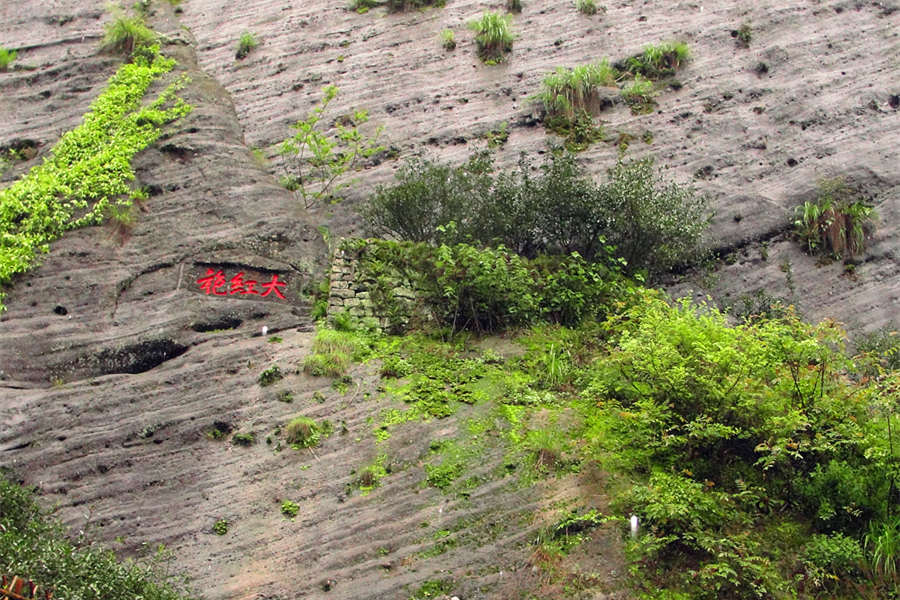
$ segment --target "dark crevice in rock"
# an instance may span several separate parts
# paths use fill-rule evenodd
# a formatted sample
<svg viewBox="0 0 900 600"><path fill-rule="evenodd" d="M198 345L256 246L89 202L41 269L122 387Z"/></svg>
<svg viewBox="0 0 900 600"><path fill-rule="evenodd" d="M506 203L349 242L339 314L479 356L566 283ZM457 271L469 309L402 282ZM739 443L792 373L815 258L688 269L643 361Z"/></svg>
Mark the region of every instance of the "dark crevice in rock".
<svg viewBox="0 0 900 600"><path fill-rule="evenodd" d="M207 332L221 330L235 329L243 323L242 319L234 315L222 315L215 318L205 321L193 323L190 328L197 332Z"/></svg>

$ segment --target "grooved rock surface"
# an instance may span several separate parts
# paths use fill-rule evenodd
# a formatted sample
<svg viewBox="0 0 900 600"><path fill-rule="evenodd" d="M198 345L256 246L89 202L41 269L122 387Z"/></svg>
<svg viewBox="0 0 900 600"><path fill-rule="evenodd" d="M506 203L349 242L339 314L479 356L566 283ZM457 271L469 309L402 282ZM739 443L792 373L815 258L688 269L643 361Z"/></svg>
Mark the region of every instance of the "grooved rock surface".
<svg viewBox="0 0 900 600"><path fill-rule="evenodd" d="M327 250L316 225L328 225L334 238L361 231L353 207L392 175L398 163L387 160L358 173L344 203L307 211L279 185L278 145L317 102L326 83L341 88L332 117L363 107L402 154L423 150L456 162L485 145L484 134L507 120L511 135L497 162L512 165L520 151L542 152L548 139L529 100L547 71L609 56L614 62L664 39L687 41L695 58L676 76L682 87L661 90L655 113L635 117L619 102L601 115L609 138L580 155L586 168L599 178L616 159L620 134L633 135L626 156L655 155L671 176L711 194L716 212L708 242L731 257L713 273L669 282L674 293L710 293L723 304L759 290L791 300L810 318L830 316L868 330L900 320L900 170L900 86L900 12L897 1L611 2L594 18L578 14L571 1L526 2L513 21L517 38L507 63L489 68L477 61L467 22L498 3L449 0L445 8L391 15L347 11L343 1L185 0L178 15L166 2L154 2L149 24L167 37L164 50L192 80L181 95L196 108L136 159L136 175L152 194L130 231L104 226L74 231L52 244L40 267L14 281L0 322L0 465L40 491L64 521L131 555L141 554L143 544L164 543L175 552L177 569L208 599L407 598L425 580L452 578L460 598L515 598L544 584L530 568L528 543L543 523L544 509L574 498L602 508L601 485L589 473L519 490L502 479L478 488L467 503L419 486L428 440L452 435L457 419L402 426L389 442L393 473L369 496L345 493L353 472L375 460L369 417L387 406L376 395L369 367L358 367L347 395L294 372L312 343L310 318L300 290L326 270ZM75 127L120 61L96 51L107 16L104 1L53 0L27 3L0 2L0 45L20 50L15 69L0 74L0 148L25 142L39 153L0 176L5 186L41 160L63 132ZM803 254L788 234L794 207L813 196L819 178L841 176L868 194L880 215L880 224L853 273ZM314 451L273 453L263 439L297 412L348 426ZM206 295L195 282L210 270L286 280L285 300ZM604 531L591 543L592 566L611 591L618 585L622 561L615 531ZM462 520L473 535L445 554L423 558L437 532ZM258 435L256 445L246 448L207 439L216 422ZM243 31L255 32L262 44L241 61L234 60L237 39ZM256 377L273 363L289 375L273 387L260 388ZM736 47L730 31L749 21L754 36L748 49ZM446 27L455 30L459 47L451 53L441 49L437 33ZM293 522L278 513L282 499L297 501L301 511ZM210 533L220 517L233 524L225 537ZM279 345L258 334L263 325L284 339ZM500 449L484 462L486 471L503 462ZM294 404L276 401L282 390L294 392Z"/></svg>

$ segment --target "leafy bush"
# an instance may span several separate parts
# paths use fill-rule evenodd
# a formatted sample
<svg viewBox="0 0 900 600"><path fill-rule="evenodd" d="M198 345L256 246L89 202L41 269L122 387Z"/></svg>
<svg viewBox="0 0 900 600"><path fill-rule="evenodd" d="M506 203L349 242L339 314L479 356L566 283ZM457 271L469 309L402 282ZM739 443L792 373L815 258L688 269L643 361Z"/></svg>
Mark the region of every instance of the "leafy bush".
<svg viewBox="0 0 900 600"><path fill-rule="evenodd" d="M292 519L296 517L299 512L299 505L291 500L284 500L281 505L281 513L286 517Z"/></svg>
<svg viewBox="0 0 900 600"><path fill-rule="evenodd" d="M13 49L8 49L4 47L0 46L0 72L6 71L11 63L14 62L17 56L17 51Z"/></svg>
<svg viewBox="0 0 900 600"><path fill-rule="evenodd" d="M222 518L216 521L213 526L212 529L215 534L221 536L227 534L228 530L229 523L227 519Z"/></svg>
<svg viewBox="0 0 900 600"><path fill-rule="evenodd" d="M235 433L232 438L232 443L236 445L245 446L252 446L255 442L255 437L253 433Z"/></svg>
<svg viewBox="0 0 900 600"><path fill-rule="evenodd" d="M570 153L552 153L545 158L538 175L533 174L530 162L523 156L516 172L495 174L488 155L474 155L466 164L455 168L419 158L408 161L396 175L397 184L390 187L381 186L362 211L372 233L431 243L473 242L504 246L524 256L533 258L541 254L578 254L586 260L605 259L608 245L616 247L615 253L627 259L626 271L659 274L674 266L699 259L701 236L709 220L708 200L690 188L663 180L650 159L619 164L609 171L607 183L598 185L587 178Z"/></svg>
<svg viewBox="0 0 900 600"><path fill-rule="evenodd" d="M103 40L103 47L108 50L130 55L139 48L153 45L156 41L157 34L147 27L142 18L138 16L129 17L119 11L114 15L114 19L105 26L105 32Z"/></svg>
<svg viewBox="0 0 900 600"><path fill-rule="evenodd" d="M258 47L259 42L255 34L251 32L243 32L240 37L238 43L235 55L236 59L240 60L248 56L251 51Z"/></svg>
<svg viewBox="0 0 900 600"><path fill-rule="evenodd" d="M269 367L260 373L258 380L259 385L263 387L269 386L282 379L284 375L277 364Z"/></svg>
<svg viewBox="0 0 900 600"><path fill-rule="evenodd" d="M839 533L827 535L818 534L811 537L805 548L801 559L807 566L809 570L822 572L826 575L837 576L837 577L851 575L859 571L864 559L862 548L857 540Z"/></svg>
<svg viewBox="0 0 900 600"><path fill-rule="evenodd" d="M486 64L496 64L503 61L505 53L511 50L514 37L510 30L511 20L509 16L493 12L485 12L479 20L473 21L468 24L469 28L476 32L476 42L479 56Z"/></svg>
<svg viewBox="0 0 900 600"><path fill-rule="evenodd" d="M45 512L37 505L31 491L0 476L0 571L34 581L53 593L55 598L102 598L106 600L132 600L139 597L148 600L176 600L191 597L175 585L175 580L167 578L163 567L167 557L162 546L154 557L141 562L129 561L120 562L111 551L86 543L81 537L77 543L70 542L62 525L50 520Z"/></svg>
<svg viewBox="0 0 900 600"><path fill-rule="evenodd" d="M124 65L110 79L106 88L92 104L81 125L63 135L43 162L10 186L0 190L0 231L4 232L0 248L0 285L8 284L14 275L27 271L36 260L37 254L49 251L49 243L69 230L101 222L110 204L128 205L131 192L129 183L135 178L130 163L134 155L157 139L163 125L187 114L192 108L175 95L182 83L170 84L154 101L144 104L144 95L151 84L173 68L175 62L160 55L158 47L153 46L135 54L133 63Z"/></svg>
<svg viewBox="0 0 900 600"><path fill-rule="evenodd" d="M360 110L334 123L338 134L334 136L325 135L318 127L330 103L337 97L339 90L335 85L323 87L323 99L305 119L297 121L292 127L298 132L282 142L280 153L284 160L283 165L285 176L282 181L289 190L298 191L307 209L332 197L334 192L349 186L350 182L337 182L342 175L357 168L366 160L385 148L376 143L384 128L376 127L373 137L367 138L357 128L368 121L368 111Z"/></svg>
<svg viewBox="0 0 900 600"><path fill-rule="evenodd" d="M821 181L816 201L808 201L796 209L795 231L799 239L805 243L808 251L812 253L821 250L830 253L837 258L851 257L864 251L865 247L865 239L873 232L876 215L873 207L862 200L841 178Z"/></svg>

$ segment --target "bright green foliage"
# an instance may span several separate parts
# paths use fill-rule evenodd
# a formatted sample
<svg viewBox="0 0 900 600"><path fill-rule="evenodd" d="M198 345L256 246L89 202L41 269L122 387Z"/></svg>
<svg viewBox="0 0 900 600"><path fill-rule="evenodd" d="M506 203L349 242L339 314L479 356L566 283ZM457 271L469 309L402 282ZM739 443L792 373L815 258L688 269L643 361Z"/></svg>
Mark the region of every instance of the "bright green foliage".
<svg viewBox="0 0 900 600"><path fill-rule="evenodd" d="M344 374L352 361L358 361L363 359L369 354L370 349L365 339L351 332L320 327L313 343L313 352L304 360L303 371L314 376L322 376L337 377Z"/></svg>
<svg viewBox="0 0 900 600"><path fill-rule="evenodd" d="M130 55L140 48L152 46L156 41L158 35L148 28L140 16L129 17L120 12L115 12L113 20L106 25L103 43L105 49L120 53Z"/></svg>
<svg viewBox="0 0 900 600"><path fill-rule="evenodd" d="M81 125L63 135L43 162L9 187L0 191L0 285L8 284L16 274L25 272L33 265L39 253L48 252L50 243L68 230L100 223L110 204L127 205L132 191L128 184L135 178L130 162L134 155L157 139L162 126L188 113L192 108L175 95L182 83L170 84L152 103L141 105L149 85L173 68L175 62L160 55L155 46L136 53L133 62L122 66L109 81L106 89L92 104Z"/></svg>
<svg viewBox="0 0 900 600"><path fill-rule="evenodd" d="M82 541L70 542L63 527L49 519L36 503L31 492L0 476L0 573L13 574L35 581L43 589L52 590L54 598L102 598L106 600L132 600L139 597L148 600L177 600L190 597L164 575L164 562L169 558L163 546L151 560L139 563L131 561L119 562L112 552Z"/></svg>
<svg viewBox="0 0 900 600"><path fill-rule="evenodd" d="M291 500L284 500L281 505L281 513L286 517L292 519L296 517L299 512L299 505Z"/></svg>
<svg viewBox="0 0 900 600"><path fill-rule="evenodd" d="M455 49L457 45L454 32L450 29L443 29L440 34L441 44L444 49L448 51L451 51Z"/></svg>
<svg viewBox="0 0 900 600"><path fill-rule="evenodd" d="M11 50L4 47L0 46L0 72L6 71L11 63L16 59L17 55L17 51L13 49Z"/></svg>
<svg viewBox="0 0 900 600"><path fill-rule="evenodd" d="M485 12L480 19L470 22L467 26L476 33L476 41L479 57L487 64L496 64L503 61L505 53L510 51L515 37L510 30L511 19L509 15L501 15L495 12Z"/></svg>
<svg viewBox="0 0 900 600"><path fill-rule="evenodd" d="M241 34L239 39L235 56L236 59L240 60L248 56L250 52L259 46L259 42L258 39L254 33L248 31Z"/></svg>
<svg viewBox="0 0 900 600"><path fill-rule="evenodd" d="M385 149L376 143L383 130L382 126L377 127L372 138L366 137L357 128L368 121L368 113L364 110L357 111L351 116L339 119L335 126L337 132L335 136L329 136L318 128L329 105L338 95L338 88L332 84L323 88L324 97L319 105L313 109L306 119L298 121L292 126L298 132L283 142L279 151L284 158L285 175L283 182L288 189L298 192L307 209L333 197L334 192L349 186L351 182L337 182L339 177L361 166L362 162Z"/></svg>
<svg viewBox="0 0 900 600"><path fill-rule="evenodd" d="M690 51L687 45L681 42L673 42L669 41L656 45L649 45L645 46L642 53L628 59L620 69L629 73L634 76L639 75L652 80L673 75L690 57Z"/></svg>
<svg viewBox="0 0 900 600"><path fill-rule="evenodd" d="M568 255L574 252L589 261L604 261L611 251L625 259L627 272L645 271L653 276L681 263L688 263L699 259L701 236L709 221L708 200L694 190L665 180L649 159L618 163L608 174L606 183L596 184L588 178L570 153L553 153L546 156L537 175L524 156L515 172L495 174L488 156L476 155L460 167L451 167L423 159L412 159L396 175L397 183L391 187L380 187L362 211L374 234L435 243L473 242L504 246L523 256L534 257L541 254Z"/></svg>
<svg viewBox="0 0 900 600"><path fill-rule="evenodd" d="M594 0L575 0L575 5L578 11L584 14L589 15L594 15L598 12L598 8Z"/></svg>
<svg viewBox="0 0 900 600"><path fill-rule="evenodd" d="M452 591L452 582L447 580L426 580L409 600L427 600L442 597L448 594Z"/></svg>
<svg viewBox="0 0 900 600"><path fill-rule="evenodd" d="M812 253L823 251L839 258L851 257L864 251L866 237L872 233L876 214L873 207L861 199L859 195L841 179L837 178L820 182L816 201L807 201L796 209L795 231L800 240L805 242L808 251Z"/></svg>
<svg viewBox="0 0 900 600"><path fill-rule="evenodd" d="M245 446L252 446L256 442L255 437L253 433L237 433L232 436L232 443L236 445Z"/></svg>
<svg viewBox="0 0 900 600"><path fill-rule="evenodd" d="M215 534L221 536L227 534L228 530L229 523L227 519L222 518L216 521L213 526L212 529Z"/></svg>
<svg viewBox="0 0 900 600"><path fill-rule="evenodd" d="M890 547L892 507L899 503L900 461L893 450L896 416L883 396L897 385L896 377L874 385L859 385L845 375L853 366L840 349L844 333L831 322L807 326L788 313L783 319L754 321L732 328L717 310L680 303L673 306L652 296L606 323L615 343L607 357L595 362L586 381L585 401L602 409L590 415L587 439L602 449L608 463L636 474L651 473L648 484L639 484L618 501L623 514L639 514L646 532L631 545L649 587L663 584L653 569L672 575L664 585L691 592L698 598L750 598L776 596L794 587L777 565L782 561L802 563L806 589L849 589L848 578L858 577L863 554L858 543L869 525L871 540L882 537ZM793 535L776 546L767 541L770 529L793 518L824 534L801 548L802 536ZM872 586L883 591L891 587L889 578L873 569ZM871 542L866 559L878 561Z"/></svg>
<svg viewBox="0 0 900 600"><path fill-rule="evenodd" d="M633 81L625 85L621 90L622 97L629 106L634 114L639 114L651 112L655 106L654 96L656 95L652 81L645 78L641 74L636 74Z"/></svg>

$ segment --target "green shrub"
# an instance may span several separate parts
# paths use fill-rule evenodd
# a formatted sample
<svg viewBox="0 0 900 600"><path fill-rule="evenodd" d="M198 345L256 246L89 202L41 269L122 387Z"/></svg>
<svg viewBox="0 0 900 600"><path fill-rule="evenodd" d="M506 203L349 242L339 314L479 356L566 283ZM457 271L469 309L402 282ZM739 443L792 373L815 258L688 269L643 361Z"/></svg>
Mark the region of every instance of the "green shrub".
<svg viewBox="0 0 900 600"><path fill-rule="evenodd" d="M511 50L514 37L510 30L511 18L507 15L503 15L493 12L485 12L480 19L469 23L467 27L476 32L476 42L479 57L487 64L496 64L504 60L504 55Z"/></svg>
<svg viewBox="0 0 900 600"><path fill-rule="evenodd" d="M455 49L457 44L455 38L454 32L450 29L445 29L441 31L440 36L442 46L445 50L450 51Z"/></svg>
<svg viewBox="0 0 900 600"><path fill-rule="evenodd" d="M248 56L250 52L259 46L259 42L255 34L251 32L245 32L241 34L238 42L235 57L236 59L240 60Z"/></svg>
<svg viewBox="0 0 900 600"><path fill-rule="evenodd" d="M258 380L259 386L265 387L273 384L282 379L284 375L277 364L271 366L260 373Z"/></svg>
<svg viewBox="0 0 900 600"><path fill-rule="evenodd" d="M636 74L633 81L623 87L620 92L626 103L631 109L632 113L637 114L652 112L655 106L655 102L654 98L656 94L653 83L639 74Z"/></svg>
<svg viewBox="0 0 900 600"><path fill-rule="evenodd" d="M594 0L575 0L575 5L578 11L584 14L589 15L594 15L598 12L598 8Z"/></svg>
<svg viewBox="0 0 900 600"><path fill-rule="evenodd" d="M223 518L216 521L213 526L212 529L215 534L221 536L227 534L229 525L228 519Z"/></svg>
<svg viewBox="0 0 900 600"><path fill-rule="evenodd" d="M143 97L150 85L174 67L175 62L160 55L158 47L153 46L135 55L132 63L121 66L101 94L92 104L81 125L63 135L44 160L16 182L0 191L0 229L4 237L0 250L0 285L8 284L15 275L27 271L37 259L38 254L49 251L49 244L68 230L100 223L111 204L127 204L133 191L129 184L136 178L130 164L134 155L157 139L162 126L187 114L192 108L175 95L184 81L169 85L153 101L145 102Z"/></svg>
<svg viewBox="0 0 900 600"><path fill-rule="evenodd" d="M297 416L290 421L283 429L286 441L292 446L300 448L310 448L316 446L326 437L331 433L332 429L331 425L327 420L317 424L313 419L303 416Z"/></svg>
<svg viewBox="0 0 900 600"><path fill-rule="evenodd" d="M161 545L155 556L139 561L119 561L113 553L94 544L73 543L69 539L79 539L74 535L68 535L62 525L49 519L48 515L38 506L31 491L0 476L0 564L7 575L15 574L39 583L42 589L51 590L54 598L102 598L106 600L132 600L139 597L148 600L179 600L191 597L178 586L180 580L167 576L166 562L172 558Z"/></svg>
<svg viewBox="0 0 900 600"><path fill-rule="evenodd" d="M422 159L412 159L398 171L394 187L380 186L362 211L372 233L431 243L477 242L482 244L501 245L529 258L542 254L567 255L574 252L589 261L607 258L607 245L616 247L615 254L625 258L627 272L645 271L654 276L677 265L694 262L702 256L700 239L709 221L708 199L691 188L664 180L650 159L620 163L608 172L607 182L598 185L588 178L570 153L549 153L536 176L527 158L522 157L516 172L495 174L488 155L475 155L466 164L456 168Z"/></svg>
<svg viewBox="0 0 900 600"><path fill-rule="evenodd" d="M284 500L281 505L281 513L286 517L292 519L296 517L299 512L299 505L291 500Z"/></svg>
<svg viewBox="0 0 900 600"><path fill-rule="evenodd" d="M690 57L690 51L687 45L681 42L673 42L669 41L656 45L648 45L644 47L642 53L628 59L619 69L629 73L634 76L639 75L652 80L673 75Z"/></svg>
<svg viewBox="0 0 900 600"><path fill-rule="evenodd" d="M253 445L255 442L255 437L253 433L237 433L232 436L232 443L236 445L245 446L245 447Z"/></svg>
<svg viewBox="0 0 900 600"><path fill-rule="evenodd" d="M817 572L832 576L840 577L852 575L859 571L863 563L863 551L858 541L839 533L834 533L828 535L814 534L805 546L801 560L806 565L809 572Z"/></svg>
<svg viewBox="0 0 900 600"><path fill-rule="evenodd" d="M816 201L807 201L796 209L795 231L798 238L806 244L807 250L811 253L822 251L829 253L837 258L851 257L864 252L866 239L873 232L876 215L873 207L860 198L860 195L851 188L840 178L820 181Z"/></svg>
<svg viewBox="0 0 900 600"><path fill-rule="evenodd" d="M900 329L892 322L891 324L874 332L861 335L857 343L857 352L865 356L865 362L873 363L886 371L900 371L900 333ZM870 369L874 374L879 369Z"/></svg>
<svg viewBox="0 0 900 600"><path fill-rule="evenodd" d="M156 42L157 34L148 28L140 16L130 17L119 13L114 15L114 19L105 26L105 32L103 40L103 47L108 50L130 55L136 50L142 47L150 46Z"/></svg>
<svg viewBox="0 0 900 600"><path fill-rule="evenodd" d="M752 39L752 31L749 23L743 23L738 29L732 32L732 37L734 37L737 45L743 48L748 48Z"/></svg>
<svg viewBox="0 0 900 600"><path fill-rule="evenodd" d="M14 62L17 56L17 51L13 49L11 50L4 47L0 46L0 72L6 71L11 63Z"/></svg>

